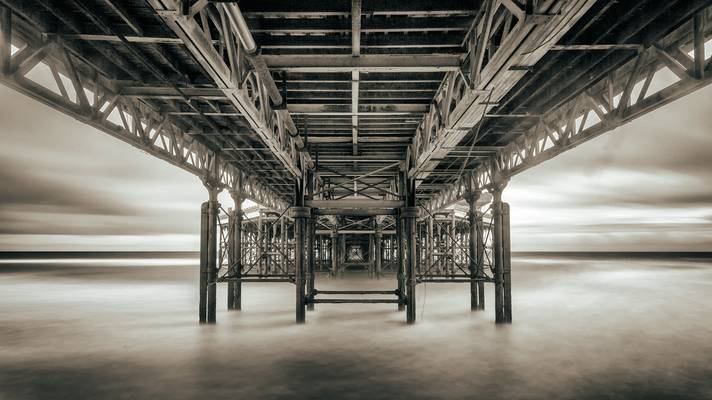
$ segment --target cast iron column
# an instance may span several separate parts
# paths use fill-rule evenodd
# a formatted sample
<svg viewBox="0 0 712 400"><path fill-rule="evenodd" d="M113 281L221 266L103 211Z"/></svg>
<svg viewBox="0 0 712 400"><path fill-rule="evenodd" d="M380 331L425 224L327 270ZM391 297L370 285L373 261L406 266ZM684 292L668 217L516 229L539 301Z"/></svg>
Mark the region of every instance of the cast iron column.
<svg viewBox="0 0 712 400"><path fill-rule="evenodd" d="M232 251L233 256L230 265L232 269L231 275L234 280L229 281L228 290L228 309L241 310L241 287L242 259L242 223L243 219L242 206L242 198L239 191L231 190L230 194L234 202L234 214L231 238L233 242Z"/></svg>
<svg viewBox="0 0 712 400"><path fill-rule="evenodd" d="M408 251L407 258L406 283L406 301L407 323L411 324L415 322L416 318L416 286L417 282L416 267L416 229L417 219L419 212L419 208L411 206L403 209L405 219L407 247Z"/></svg>
<svg viewBox="0 0 712 400"><path fill-rule="evenodd" d="M333 229L330 235L331 243L330 242L331 248L331 276L336 276L338 271L338 235L337 230Z"/></svg>
<svg viewBox="0 0 712 400"><path fill-rule="evenodd" d="M218 235L217 229L219 213L219 205L217 201L217 196L219 192L217 185L210 184L206 184L209 194L209 198L207 210L208 216L208 230L207 253L207 308L207 323L216 323L216 293L217 257Z"/></svg>
<svg viewBox="0 0 712 400"><path fill-rule="evenodd" d="M503 284L503 305L504 323L512 323L512 309L511 286L511 246L510 223L510 211L509 204L505 202L502 205L502 250L503 258L502 262Z"/></svg>
<svg viewBox="0 0 712 400"><path fill-rule="evenodd" d="M307 305L307 310L314 310L314 305L312 301L315 296L314 292L315 288L315 262L314 251L316 230L315 217L312 214L307 220L307 230L308 234L307 241L307 296L310 300Z"/></svg>
<svg viewBox="0 0 712 400"><path fill-rule="evenodd" d="M200 259L199 282L199 323L207 323L207 304L208 270L208 249L209 223L208 212L209 202L203 202L201 206L200 248Z"/></svg>
<svg viewBox="0 0 712 400"><path fill-rule="evenodd" d="M375 275L378 280L381 276L382 262L382 250L381 246L382 238L382 233L381 229L378 225L376 228L374 242L375 267Z"/></svg>
<svg viewBox="0 0 712 400"><path fill-rule="evenodd" d="M509 238L508 229L504 228L505 219L503 215L505 208L509 209L503 206L501 199L502 192L507 182L503 182L495 185L492 191L493 199L492 207L493 217L493 242L494 264L495 307L495 311L496 323L506 323L508 319L505 310L505 289L504 276L505 264L509 264L504 258L509 255L509 251L504 251L508 246L504 241Z"/></svg>
<svg viewBox="0 0 712 400"><path fill-rule="evenodd" d="M306 288L305 269L305 261L306 256L305 252L306 246L306 225L310 215L310 208L302 206L294 206L292 209L292 216L295 221L295 274L296 296L296 323L305 323L305 313L306 299L305 292Z"/></svg>
<svg viewBox="0 0 712 400"><path fill-rule="evenodd" d="M480 192L472 192L466 193L465 198L469 206L468 218L469 222L469 270L471 279L479 278L479 265L478 261L481 256L479 247L478 246L478 232L479 228L478 225L476 204L480 194ZM478 281L473 281L470 283L471 301L471 310L478 310L482 309L479 303L479 289L482 282Z"/></svg>
<svg viewBox="0 0 712 400"><path fill-rule="evenodd" d="M397 253L397 261L396 272L398 295L400 301L398 305L398 310L401 311L405 310L405 304L402 302L405 298L405 281L404 272L406 263L405 250L405 242L404 237L405 233L404 224L405 226L402 210L399 210L396 220Z"/></svg>

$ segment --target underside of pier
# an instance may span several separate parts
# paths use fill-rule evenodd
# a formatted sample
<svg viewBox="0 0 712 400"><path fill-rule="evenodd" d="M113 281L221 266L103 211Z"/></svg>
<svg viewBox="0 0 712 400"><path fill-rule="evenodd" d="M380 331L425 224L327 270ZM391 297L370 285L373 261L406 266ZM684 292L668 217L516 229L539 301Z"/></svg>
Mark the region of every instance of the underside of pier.
<svg viewBox="0 0 712 400"><path fill-rule="evenodd" d="M228 286L228 310L242 309L242 285L255 281L294 284L296 321L301 324L316 304L389 303L403 311L408 324L416 320L415 290L422 283L464 284L471 293L471 310L485 310L484 285L495 285L492 304L498 324L512 322L509 210L501 195L512 176L712 83L712 2L708 0L437 0L318 0L302 2L277 0L0 0L0 83L197 176L207 189L207 201L202 205L199 322L215 323L217 286ZM319 290L315 277L340 278L347 270L363 270L374 279L394 279L393 290ZM228 190L235 204L225 208L216 200L221 191Z"/></svg>

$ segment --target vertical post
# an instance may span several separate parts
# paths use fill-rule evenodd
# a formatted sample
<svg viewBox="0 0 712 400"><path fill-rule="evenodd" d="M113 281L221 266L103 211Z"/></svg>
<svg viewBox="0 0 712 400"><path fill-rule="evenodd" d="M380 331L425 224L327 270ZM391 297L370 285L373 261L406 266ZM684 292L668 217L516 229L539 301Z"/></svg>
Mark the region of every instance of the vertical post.
<svg viewBox="0 0 712 400"><path fill-rule="evenodd" d="M12 14L10 9L0 5L0 72L5 75L10 73L11 45L12 23Z"/></svg>
<svg viewBox="0 0 712 400"><path fill-rule="evenodd" d="M409 178L404 174L405 203L406 207L402 208L405 219L405 223L407 234L407 245L408 253L407 257L406 284L406 306L407 324L413 324L416 320L416 286L417 282L416 267L416 259L417 255L416 248L417 236L416 232L419 210L416 206L415 189L415 182Z"/></svg>
<svg viewBox="0 0 712 400"><path fill-rule="evenodd" d="M233 310L235 307L235 298L233 294L235 290L235 275L234 270L236 262L235 249L235 235L234 231L235 227L235 222L236 210L230 210L228 214L228 224L227 245L228 273L227 308L229 310Z"/></svg>
<svg viewBox="0 0 712 400"><path fill-rule="evenodd" d="M375 275L375 247L374 238L375 234L370 234L368 235L369 241L369 247L368 258L369 268L368 266L369 272L369 277L374 279Z"/></svg>
<svg viewBox="0 0 712 400"><path fill-rule="evenodd" d="M330 235L331 243L330 242L331 248L331 275L336 276L338 272L338 234L336 230L337 229L333 229Z"/></svg>
<svg viewBox="0 0 712 400"><path fill-rule="evenodd" d="M486 249L484 239L484 224L483 215L481 212L477 211L475 215L476 219L476 239L477 271L477 276L483 279L485 275L484 270L484 262ZM485 310L485 302L484 281L481 280L477 282L479 299L478 302L478 310Z"/></svg>
<svg viewBox="0 0 712 400"><path fill-rule="evenodd" d="M426 264L422 271L429 271L434 265L435 259L434 254L435 248L433 220L434 217L432 215L427 218L426 250Z"/></svg>
<svg viewBox="0 0 712 400"><path fill-rule="evenodd" d="M506 203L502 203L502 248L503 258L502 262L503 278L503 305L504 323L512 323L512 309L511 286L511 257L510 212L509 204L505 202Z"/></svg>
<svg viewBox="0 0 712 400"><path fill-rule="evenodd" d="M378 280L381 276L382 262L382 250L381 246L382 238L382 232L380 226L377 226L375 232L374 247L373 252L374 250L375 262L375 276Z"/></svg>
<svg viewBox="0 0 712 400"><path fill-rule="evenodd" d="M405 310L405 304L402 303L405 298L405 278L404 274L406 262L405 245L404 234L405 236L405 227L404 229L405 222L402 210L399 210L399 213L396 217L397 258L396 265L397 272L396 273L398 294L400 302L399 301L398 310L401 311Z"/></svg>
<svg viewBox="0 0 712 400"><path fill-rule="evenodd" d="M207 323L216 323L216 293L217 285L216 281L217 269L217 248L219 239L217 230L219 213L219 205L217 201L218 189L213 185L208 185L209 194L208 211L208 258L207 263L208 273L207 310Z"/></svg>
<svg viewBox="0 0 712 400"><path fill-rule="evenodd" d="M307 305L307 310L314 310L314 305L312 301L315 296L315 262L314 251L316 230L315 217L311 216L307 219L308 223L307 232L308 230L307 247L307 296L310 300Z"/></svg>
<svg viewBox="0 0 712 400"><path fill-rule="evenodd" d="M286 220L286 216L282 216L280 220L280 238L281 253L280 257L282 270L287 272L287 260L288 250L287 239Z"/></svg>
<svg viewBox="0 0 712 400"><path fill-rule="evenodd" d="M416 231L416 227L419 208L411 206L412 207L405 207L403 211L406 219L405 226L406 224L407 237L406 235L408 253L407 257L406 284L406 298L407 302L406 307L407 323L411 324L415 322L416 318L416 286L417 282L416 269L416 242L417 238Z"/></svg>
<svg viewBox="0 0 712 400"><path fill-rule="evenodd" d="M296 323L305 323L305 293L306 289L305 268L306 224L307 216L303 214L308 211L303 210L306 207L293 208L295 221L295 266L296 302Z"/></svg>
<svg viewBox="0 0 712 400"><path fill-rule="evenodd" d="M199 281L199 321L201 324L207 322L207 304L208 270L208 253L209 231L208 202L203 202L201 206L200 248L200 258Z"/></svg>
<svg viewBox="0 0 712 400"><path fill-rule="evenodd" d="M239 191L231 190L230 194L234 202L233 237L233 261L231 264L235 281L230 281L228 288L228 304L232 303L233 310L241 310L241 294L242 284L240 280L242 272L242 224L243 220L242 205L243 200ZM232 302L230 300L232 297Z"/></svg>
<svg viewBox="0 0 712 400"><path fill-rule="evenodd" d="M477 210L476 205L480 192L471 192L466 194L466 199L469 206L468 214L469 226L469 266L470 278L473 279L479 278L478 260L481 256L479 247L478 246L478 231ZM479 290L479 282L471 281L470 285L471 303L471 310L480 310L478 289Z"/></svg>
<svg viewBox="0 0 712 400"><path fill-rule="evenodd" d="M458 235L457 230L456 219L454 209L451 213L451 222L450 231L451 233L448 240L450 244L450 249L451 259L449 265L450 275L455 274L456 268L456 261L458 245L458 240L457 242Z"/></svg>
<svg viewBox="0 0 712 400"><path fill-rule="evenodd" d="M263 230L264 232L263 225L263 212L260 207L259 211L257 225L257 230L256 245L257 247L256 252L258 272L263 275L265 272L263 265L263 260L262 262L264 248L263 245L264 237Z"/></svg>
<svg viewBox="0 0 712 400"><path fill-rule="evenodd" d="M339 237L340 246L339 251L339 276L342 278L345 270L346 258L346 235L344 234L340 234Z"/></svg>
<svg viewBox="0 0 712 400"><path fill-rule="evenodd" d="M502 191L504 188L504 184L497 184L492 192L493 198L492 210L493 212L493 242L494 264L495 307L496 323L506 323L504 299L504 281L505 253L503 219L503 204L501 199Z"/></svg>
<svg viewBox="0 0 712 400"><path fill-rule="evenodd" d="M295 221L294 236L295 234L295 276L296 296L295 300L296 308L296 323L300 324L305 322L305 313L306 299L305 292L306 288L305 271L305 265L306 229L307 231L306 223L310 215L310 208L304 206L304 179L298 180L295 186L295 206L292 207L292 215Z"/></svg>

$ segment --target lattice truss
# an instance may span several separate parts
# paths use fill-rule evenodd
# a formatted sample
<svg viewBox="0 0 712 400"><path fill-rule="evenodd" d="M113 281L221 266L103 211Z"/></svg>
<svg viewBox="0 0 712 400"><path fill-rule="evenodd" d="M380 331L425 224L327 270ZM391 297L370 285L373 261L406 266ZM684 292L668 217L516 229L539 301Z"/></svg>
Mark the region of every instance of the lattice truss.
<svg viewBox="0 0 712 400"><path fill-rule="evenodd" d="M205 109L205 104L214 108L219 106L202 95L201 89L181 89L132 43L122 36L116 35L136 62L163 81L167 93L143 93L141 87L127 89L107 72L115 68L85 56L86 52L76 42L45 33L30 11L11 3L11 8L2 7L2 19L0 23L0 80L6 85L78 120L198 176L230 189L240 189L244 196L268 207L282 210L286 205L284 197L265 185L260 176L250 173L252 169L245 159L225 150L225 141L214 132L229 136L240 144L239 137L217 125L213 120L216 110ZM224 65L215 72L229 77L220 88L240 112L233 114L245 117L250 126L238 129L253 129L281 161L289 165L293 174L299 175L298 162L308 164L308 154L299 152L301 140L290 135L295 129L286 110L273 107L274 97L268 95L269 73L254 66L259 60L250 59L226 21L228 12L221 8L204 8L187 18L181 18L182 26L192 28L194 34L209 38L212 32L218 32L220 39L209 39L209 52L202 51L217 65ZM108 49L89 42L88 46L95 52L116 63L136 81L144 80L121 54L112 54ZM109 25L87 8L84 13L109 34L115 34ZM167 99L168 108L159 108L145 99L152 96ZM63 16L72 30L81 32L80 27L67 16ZM214 133L205 135L205 125ZM216 71L214 66L205 70ZM194 100L200 95L202 102ZM214 92L206 88L203 92Z"/></svg>
<svg viewBox="0 0 712 400"><path fill-rule="evenodd" d="M237 268L241 266L239 273L240 279L264 279L277 278L290 280L294 277L295 260L294 221L286 215L285 211L280 213L257 206L254 210L241 211L242 215L241 231L241 251L239 264L236 255L230 255L235 251L234 242L234 238L236 226L235 220L236 210L221 208L218 230L219 234L218 269L218 282L236 278L238 274Z"/></svg>
<svg viewBox="0 0 712 400"><path fill-rule="evenodd" d="M704 22L712 20L712 7L708 7L660 40L643 45L615 44L581 46L574 45L553 47L555 51L578 51L584 49L591 51L626 50L632 55L620 65L613 64L616 60L607 61L608 72L598 77L585 90L570 96L549 112L536 117L536 122L532 127L486 158L473 171L463 174L460 179L435 195L428 202L428 209L440 209L462 198L470 186L484 189L551 158L584 142L612 130L660 107L712 83L712 24ZM463 102L462 98L468 90L462 75L450 73L443 84L442 91L436 98L437 111L431 110L419 131L414 145L418 154L430 146L437 146L439 140L454 129L447 124L453 120L453 114ZM557 94L564 86L550 88L548 93ZM472 149L477 149L476 138ZM481 94L489 97L491 92Z"/></svg>
<svg viewBox="0 0 712 400"><path fill-rule="evenodd" d="M422 281L442 278L457 279L455 278L470 279L475 275L483 281L491 281L494 268L492 248L493 239L492 232L493 222L492 205L488 204L478 209L475 221L475 230L477 237L473 239L477 244L473 255L470 248L470 221L467 215L459 214L453 209L431 213L425 210L424 217L418 221L417 232L417 266L418 278Z"/></svg>

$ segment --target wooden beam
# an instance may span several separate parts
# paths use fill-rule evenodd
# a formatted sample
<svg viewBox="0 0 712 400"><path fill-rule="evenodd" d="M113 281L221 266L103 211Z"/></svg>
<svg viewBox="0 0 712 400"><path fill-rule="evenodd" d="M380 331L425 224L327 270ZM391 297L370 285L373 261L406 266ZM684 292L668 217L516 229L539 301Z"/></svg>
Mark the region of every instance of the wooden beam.
<svg viewBox="0 0 712 400"><path fill-rule="evenodd" d="M352 43L352 56L356 57L360 56L360 45L361 23L361 12L362 0L352 0L351 5L351 21L352 25L351 29Z"/></svg>

